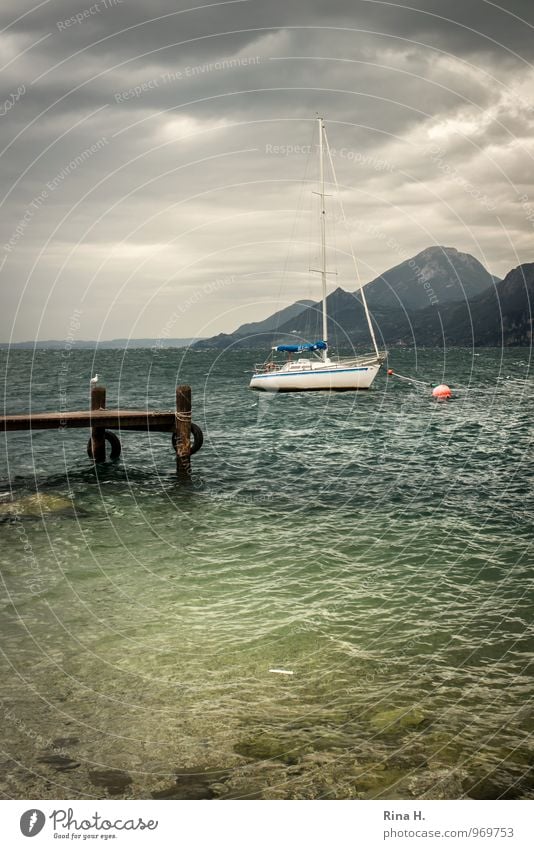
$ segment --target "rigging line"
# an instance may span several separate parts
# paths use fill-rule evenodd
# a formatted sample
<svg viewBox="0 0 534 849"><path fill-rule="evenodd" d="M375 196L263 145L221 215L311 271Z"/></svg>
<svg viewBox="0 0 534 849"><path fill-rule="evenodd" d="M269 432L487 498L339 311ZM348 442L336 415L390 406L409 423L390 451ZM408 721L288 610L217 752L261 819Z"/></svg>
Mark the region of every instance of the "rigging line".
<svg viewBox="0 0 534 849"><path fill-rule="evenodd" d="M431 387L436 387L435 383L428 382L402 375L389 368L388 373L389 378L390 376L417 386L422 386L426 388ZM493 394L498 391L498 387L488 388L454 386L453 384L449 384L455 393L462 392L474 392L478 394Z"/></svg>
<svg viewBox="0 0 534 849"><path fill-rule="evenodd" d="M316 201L312 190L308 197L308 202L306 210L307 214L307 228L306 232L307 242L307 269L318 266L319 260L317 252L317 236L316 231L315 208ZM315 139L316 123L314 119L312 127L312 143L311 148L314 152L313 162L314 164L314 171L310 178L310 182L315 186L318 182L316 150L318 151L318 141L315 145ZM314 284L312 288L312 279L308 273L306 291L307 299L315 303L317 300L317 293ZM314 325L314 327L310 335L319 337Z"/></svg>
<svg viewBox="0 0 534 849"><path fill-rule="evenodd" d="M332 251L334 258L333 266L335 275L338 281L340 278L340 268L338 260L338 248L337 229L335 225L335 216L332 214L332 226L330 230L332 246ZM339 330L340 330L339 324L335 322L332 332L334 337L335 347L337 350L340 336ZM342 334L341 339L343 344L346 335Z"/></svg>
<svg viewBox="0 0 534 849"><path fill-rule="evenodd" d="M300 184L296 207L288 246L283 267L277 295L277 311L279 311L283 287L286 287L288 272L288 268L292 246L294 246L299 213L301 213L303 204L304 189L307 184L307 180L311 158L311 150L313 146L313 141L315 133L315 128L312 124L312 132L311 139L305 165L304 177ZM274 332L277 333L280 326L280 316L277 316Z"/></svg>
<svg viewBox="0 0 534 849"><path fill-rule="evenodd" d="M340 192L329 143L325 133L326 147L330 164L335 188L340 208L342 220L346 229L358 285L358 290L361 294L363 304L369 330L376 356L379 357L379 351L374 330L372 323L364 290L359 273L359 267L356 258L348 225Z"/></svg>

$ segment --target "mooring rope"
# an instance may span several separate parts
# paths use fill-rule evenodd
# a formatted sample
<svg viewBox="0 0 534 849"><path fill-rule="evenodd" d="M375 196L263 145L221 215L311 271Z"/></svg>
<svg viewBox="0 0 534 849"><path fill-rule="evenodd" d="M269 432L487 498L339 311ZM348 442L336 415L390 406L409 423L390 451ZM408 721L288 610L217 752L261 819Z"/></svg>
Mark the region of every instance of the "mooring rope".
<svg viewBox="0 0 534 849"><path fill-rule="evenodd" d="M435 388L439 384L421 380L400 374L392 369L388 369L386 374L390 377L395 377L400 380L414 385L429 388ZM498 386L482 388L474 386L468 387L457 386L448 384L450 388L455 394L468 392L482 394L492 394L499 390ZM503 380L511 380L515 382L522 382L527 383L529 379L504 378L500 378Z"/></svg>
<svg viewBox="0 0 534 849"><path fill-rule="evenodd" d="M414 384L420 385L426 387L433 387L435 384L406 376L398 374L398 373L391 369L388 369L387 374L392 377L395 377L401 380Z"/></svg>

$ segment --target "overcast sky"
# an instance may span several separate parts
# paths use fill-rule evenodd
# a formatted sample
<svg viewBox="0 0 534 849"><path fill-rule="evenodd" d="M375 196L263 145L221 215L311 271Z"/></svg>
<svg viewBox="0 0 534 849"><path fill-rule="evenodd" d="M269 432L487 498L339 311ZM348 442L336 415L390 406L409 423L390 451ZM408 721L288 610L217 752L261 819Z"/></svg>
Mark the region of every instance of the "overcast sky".
<svg viewBox="0 0 534 849"><path fill-rule="evenodd" d="M485 0L411 0L410 5L372 0L242 0L201 5L183 1L47 0L34 5L23 0L3 0L0 13L2 82L0 112L2 340L66 338L78 322L77 338L208 336L260 318L297 299L318 296L317 280L306 272L317 248L312 190L316 172L312 132L315 113L324 114L353 243L365 282L430 245L442 243L473 254L499 277L521 262L534 261L534 6L531 0L508 0L505 8ZM340 227L329 233L329 258L339 273L335 284L355 290L347 233Z"/></svg>

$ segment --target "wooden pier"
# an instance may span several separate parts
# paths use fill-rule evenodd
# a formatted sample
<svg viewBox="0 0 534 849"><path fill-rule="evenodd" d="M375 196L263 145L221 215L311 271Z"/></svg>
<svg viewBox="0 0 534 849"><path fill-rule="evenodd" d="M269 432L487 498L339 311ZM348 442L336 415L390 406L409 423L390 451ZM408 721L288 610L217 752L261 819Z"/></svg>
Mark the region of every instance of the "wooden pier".
<svg viewBox="0 0 534 849"><path fill-rule="evenodd" d="M201 448L203 441L202 430L191 420L191 386L181 385L176 388L176 405L174 410L160 411L125 409L106 410L106 389L102 386L91 387L90 409L85 411L59 412L48 412L0 416L0 432L28 430L60 430L74 428L90 428L90 436L86 451L97 464L106 460L106 441L111 445L110 459L117 459L121 453L120 439L113 431L163 432L171 434L172 442L176 454L177 472L180 477L188 477L191 472L191 456Z"/></svg>

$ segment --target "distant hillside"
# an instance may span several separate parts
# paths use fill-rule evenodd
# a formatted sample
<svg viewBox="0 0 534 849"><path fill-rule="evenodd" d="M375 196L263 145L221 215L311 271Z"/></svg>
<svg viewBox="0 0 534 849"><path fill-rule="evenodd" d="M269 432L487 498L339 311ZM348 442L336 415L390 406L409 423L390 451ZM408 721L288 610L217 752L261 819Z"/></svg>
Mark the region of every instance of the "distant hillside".
<svg viewBox="0 0 534 849"><path fill-rule="evenodd" d="M339 347L352 344L355 337L361 334L365 337L362 344L369 345L370 339L362 301L360 295L338 288L327 297L328 320L328 331L331 344ZM322 304L318 302L304 311L300 316L280 327L272 344L276 344L279 336L284 341L291 339L301 340L322 338ZM377 307L372 309L373 321L379 329L387 318L394 315L400 321L404 314L402 310Z"/></svg>
<svg viewBox="0 0 534 849"><path fill-rule="evenodd" d="M155 347L159 348L186 347L199 340L191 338L183 339L152 339L148 338L134 339L119 338L111 340L75 340L67 342L63 340L52 340L12 342L0 342L0 349L62 349L66 347L78 349L96 349L151 348Z"/></svg>
<svg viewBox="0 0 534 849"><path fill-rule="evenodd" d="M447 247L432 246L410 259L388 270L365 286L366 296L378 334L383 340L383 344L405 340L410 334L413 314L420 311L437 316L441 307L454 302L464 302L494 288L495 278L472 256ZM321 305L318 301L302 309L303 302L293 305L295 312L285 323L281 321L282 311L255 325L247 325L248 331L246 339L241 327L233 334L224 334L196 343L201 348L252 347L269 347L280 342L316 339L321 337ZM357 345L369 347L369 333L359 292L351 293L339 288L328 296L329 338L333 346Z"/></svg>
<svg viewBox="0 0 534 849"><path fill-rule="evenodd" d="M511 346L532 344L532 318L534 310L534 262L515 268L501 281L469 300L428 306L423 310L409 311L372 309L374 327L382 347L392 347L396 345L444 346ZM357 295L338 291L332 295L332 322L329 333L339 347L345 347L349 344L369 348L369 335L362 304ZM308 317L318 328L319 310Z"/></svg>
<svg viewBox="0 0 534 849"><path fill-rule="evenodd" d="M276 330L287 322L293 320L308 307L315 303L310 300L302 300L276 312L265 320L241 325L232 335L241 336L247 336Z"/></svg>
<svg viewBox="0 0 534 849"><path fill-rule="evenodd" d="M431 247L412 258L390 269L365 286L365 294L378 334L390 344L392 337L406 338L410 333L413 313L425 311L425 321L431 315L437 316L444 306L452 302L464 303L468 300L494 288L494 278L474 257L451 248ZM369 345L369 335L360 292L351 293L338 289L328 297L329 337L333 344L340 346L353 343ZM321 304L314 304L290 322L279 326L279 331L284 337L296 330L299 338L319 338L321 333Z"/></svg>
<svg viewBox="0 0 534 849"><path fill-rule="evenodd" d="M417 313L413 322L414 338L425 338L425 344L442 344L444 338L448 346L461 345L492 346L519 346L532 344L532 322L534 311L534 263L528 263L517 267L508 273L505 278L489 290L465 303L449 304L439 309L438 316L427 310Z"/></svg>
<svg viewBox="0 0 534 849"><path fill-rule="evenodd" d="M386 348L398 345L447 346L501 346L528 345L532 343L532 316L534 309L534 262L514 268L505 278L470 299L429 305L421 310L388 309L373 307L371 313L379 344ZM355 346L369 348L369 334L362 303L358 295L337 290L329 297L329 337L337 347ZM320 330L320 307L307 311L300 319L307 324L297 327L303 338L316 338ZM287 339L291 328L287 325L281 329Z"/></svg>
<svg viewBox="0 0 534 849"><path fill-rule="evenodd" d="M374 309L381 308L401 309L412 311L426 308L431 304L442 304L454 301L467 300L481 293L494 284L494 278L474 256L449 247L435 246L426 249L415 256L388 270L365 286L365 293L369 306Z"/></svg>

